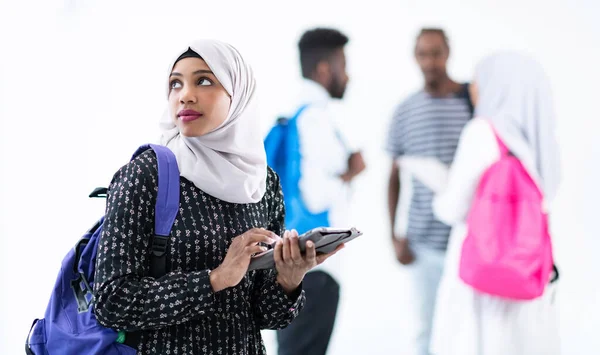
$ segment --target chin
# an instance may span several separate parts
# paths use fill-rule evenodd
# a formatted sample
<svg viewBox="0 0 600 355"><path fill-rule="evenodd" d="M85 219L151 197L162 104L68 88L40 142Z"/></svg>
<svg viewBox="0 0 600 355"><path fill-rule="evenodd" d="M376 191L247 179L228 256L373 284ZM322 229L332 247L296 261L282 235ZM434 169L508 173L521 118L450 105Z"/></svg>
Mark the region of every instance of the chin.
<svg viewBox="0 0 600 355"><path fill-rule="evenodd" d="M440 85L441 80L440 80L437 78L434 78L430 79L426 79L426 82L427 86L434 87L436 87Z"/></svg>
<svg viewBox="0 0 600 355"><path fill-rule="evenodd" d="M343 99L345 92L346 91L339 91L341 92L337 92L331 93L332 98L337 99L341 99L339 100Z"/></svg>
<svg viewBox="0 0 600 355"><path fill-rule="evenodd" d="M187 127L183 126L185 127L180 127L180 133L182 136L191 138L195 137L199 137L204 135L209 132L208 131L204 129L196 127Z"/></svg>

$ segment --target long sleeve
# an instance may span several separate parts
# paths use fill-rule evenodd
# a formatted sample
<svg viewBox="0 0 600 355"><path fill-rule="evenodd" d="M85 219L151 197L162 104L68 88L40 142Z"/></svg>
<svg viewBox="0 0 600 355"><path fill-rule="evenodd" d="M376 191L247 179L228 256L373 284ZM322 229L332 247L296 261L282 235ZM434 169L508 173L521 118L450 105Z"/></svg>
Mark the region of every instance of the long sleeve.
<svg viewBox="0 0 600 355"><path fill-rule="evenodd" d="M302 196L307 207L312 213L319 213L329 209L345 192L347 187L340 176L346 171L350 153L345 148L339 137L332 120L328 116L329 112L325 109L320 107L310 107L298 118L298 127L301 155L301 177L299 185Z"/></svg>
<svg viewBox="0 0 600 355"><path fill-rule="evenodd" d="M485 169L498 159L499 153L493 133L487 122L481 119L475 119L466 125L461 135L454 160L449 172L446 189L435 197L433 203L433 211L438 219L448 225L452 225L462 222L466 219L479 180Z"/></svg>
<svg viewBox="0 0 600 355"><path fill-rule="evenodd" d="M262 329L281 329L289 325L298 314L303 307L305 302L305 295L301 284L294 295L288 296L280 285L276 281L276 270L258 270L254 272L254 287L252 295L252 300L253 312L258 325ZM269 191L274 191L274 196L270 214L270 223L267 229L276 233L282 236L285 230L284 221L285 211L281 189L278 178L274 179L274 186L269 187Z"/></svg>
<svg viewBox="0 0 600 355"><path fill-rule="evenodd" d="M118 171L109 188L103 232L99 241L94 288L96 317L103 326L124 330L153 329L181 323L209 314L214 308L214 294L210 283L208 270L189 272L171 272L157 279L146 276L149 272L150 241L154 231L154 208L156 197L157 175L156 166L151 163L156 160L143 158L152 153L146 152Z"/></svg>

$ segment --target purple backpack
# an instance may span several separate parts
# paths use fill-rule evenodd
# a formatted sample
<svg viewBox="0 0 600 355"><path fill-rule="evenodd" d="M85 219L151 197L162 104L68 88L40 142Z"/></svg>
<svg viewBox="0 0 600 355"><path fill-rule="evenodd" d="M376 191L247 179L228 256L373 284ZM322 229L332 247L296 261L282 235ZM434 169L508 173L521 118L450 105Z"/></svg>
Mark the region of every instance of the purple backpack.
<svg viewBox="0 0 600 355"><path fill-rule="evenodd" d="M103 327L95 318L93 310L93 288L97 247L102 230L104 216L79 240L73 249L64 258L43 319L37 319L33 322L26 344L26 354L31 355L83 355L87 354L104 355L136 355L139 332L128 333ZM139 147L133 156L132 160L144 151L151 149L155 152L158 163L158 190L155 209L155 235L151 243L152 248L150 276L159 277L166 274L166 248L171 229L179 209L179 196L180 192L179 171L174 154L167 147L150 144ZM106 197L107 189L101 188L95 190L89 197Z"/></svg>

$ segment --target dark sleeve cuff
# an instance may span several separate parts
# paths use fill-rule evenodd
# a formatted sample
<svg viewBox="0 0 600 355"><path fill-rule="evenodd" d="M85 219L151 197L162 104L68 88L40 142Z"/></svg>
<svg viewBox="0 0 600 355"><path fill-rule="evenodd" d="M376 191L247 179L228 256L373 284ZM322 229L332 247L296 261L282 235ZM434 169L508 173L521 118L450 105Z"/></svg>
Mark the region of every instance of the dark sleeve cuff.
<svg viewBox="0 0 600 355"><path fill-rule="evenodd" d="M292 293L288 295L280 284L275 280L275 287L277 294L278 292L277 298L281 300L282 304L288 312L294 313L298 312L304 306L305 298L305 293L303 289L303 282Z"/></svg>
<svg viewBox="0 0 600 355"><path fill-rule="evenodd" d="M216 303L215 293L210 282L210 274L208 270L189 272L187 281L188 283L188 296L195 306L195 308L200 309L199 314L204 315L204 309L208 309Z"/></svg>
<svg viewBox="0 0 600 355"><path fill-rule="evenodd" d="M301 295L303 291L303 285L302 283L297 287L298 288L291 293L292 294L287 295L289 300L296 302Z"/></svg>

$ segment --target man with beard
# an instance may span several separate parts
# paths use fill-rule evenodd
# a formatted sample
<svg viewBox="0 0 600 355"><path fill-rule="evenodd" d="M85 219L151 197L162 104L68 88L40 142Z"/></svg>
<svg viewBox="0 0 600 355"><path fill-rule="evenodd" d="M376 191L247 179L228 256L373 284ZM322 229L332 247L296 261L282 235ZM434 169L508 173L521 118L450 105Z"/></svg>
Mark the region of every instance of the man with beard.
<svg viewBox="0 0 600 355"><path fill-rule="evenodd" d="M412 345L407 354L422 355L430 354L428 350L436 294L444 263L444 258L449 236L450 227L437 220L433 215L432 202L435 188L426 181L431 180L431 175L441 178L442 174L433 173L417 175L415 171L424 171L423 167L434 165L447 168L453 161L461 132L464 126L472 116L472 106L469 99L467 84L460 84L452 80L448 75L446 66L450 51L448 40L442 29L423 29L417 37L415 52L415 58L424 76L425 87L402 102L395 111L389 131L387 149L393 159L388 189L388 207L392 230L391 239L397 260L406 267L412 281L407 290L412 293L415 314L416 318L411 329ZM410 206L408 210L408 222L406 226L400 226L396 214L400 193L400 166L408 176L412 191L401 190L410 196ZM413 164L399 164L409 161Z"/></svg>
<svg viewBox="0 0 600 355"><path fill-rule="evenodd" d="M346 60L344 48L348 41L348 37L335 29L317 28L304 33L299 42L300 61L302 72L304 78L300 92L288 117L296 116L296 122L301 160L299 187L300 196L309 213L327 218L311 220L304 219L297 226L286 217L286 229L296 229L301 233L313 228L327 226L347 227L347 212L349 183L366 168L361 153L351 147L347 139L343 137L336 124L336 110L332 102L343 97L349 79L346 70ZM340 288L339 267L328 261L307 274L303 282L307 300L305 307L296 319L285 329L278 331L279 355L325 355L334 326L338 305ZM288 212L294 212L286 205Z"/></svg>

